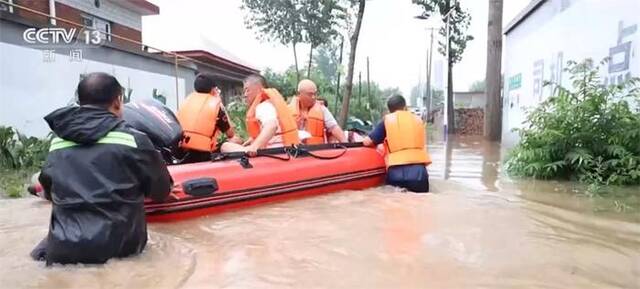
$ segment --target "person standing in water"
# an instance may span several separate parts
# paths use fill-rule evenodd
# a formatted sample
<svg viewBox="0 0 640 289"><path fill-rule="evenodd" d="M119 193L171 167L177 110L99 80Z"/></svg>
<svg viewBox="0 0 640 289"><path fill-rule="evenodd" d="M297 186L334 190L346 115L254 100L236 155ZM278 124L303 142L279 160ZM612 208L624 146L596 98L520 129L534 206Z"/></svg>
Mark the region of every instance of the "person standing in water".
<svg viewBox="0 0 640 289"><path fill-rule="evenodd" d="M116 78L105 73L90 73L77 86L78 106L60 108L44 117L56 137L52 140L48 156L39 177L46 198L53 203L48 234L30 254L35 260L45 260L47 265L54 263L104 263L111 258L124 257L141 253L147 242L147 230L144 206L145 195L158 203L167 197L172 187L172 181L163 159L146 134L132 128L122 120L122 88Z"/></svg>
<svg viewBox="0 0 640 289"><path fill-rule="evenodd" d="M363 141L364 146L375 146L379 144L384 143L386 155L387 174L386 179L386 183L390 185L405 188L410 191L417 192L429 192L429 186L428 174L426 166L431 164L431 159L426 149L426 137L424 124L420 118L407 110L405 98L400 95L394 95L389 98L387 102L389 113L384 118Z"/></svg>

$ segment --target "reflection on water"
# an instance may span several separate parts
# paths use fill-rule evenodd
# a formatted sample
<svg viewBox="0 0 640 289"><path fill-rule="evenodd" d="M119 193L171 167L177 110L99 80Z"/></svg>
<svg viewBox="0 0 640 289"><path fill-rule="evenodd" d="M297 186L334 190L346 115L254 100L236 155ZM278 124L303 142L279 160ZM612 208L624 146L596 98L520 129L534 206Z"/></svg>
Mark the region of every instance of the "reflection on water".
<svg viewBox="0 0 640 289"><path fill-rule="evenodd" d="M60 266L50 269L28 259L28 252L46 232L49 210L45 203L32 199L0 201L0 265L4 269L0 281L4 288L264 288L268 287L299 288L640 288L640 220L637 213L598 212L599 201L574 195L574 184L556 182L514 181L501 177L499 171L500 149L476 139L466 138L447 144L434 142L429 148L435 163L430 168L434 194L409 194L385 187L356 192L345 192L270 205L170 224L154 224L150 225L151 241L147 250L139 257L111 261L105 266Z"/></svg>
<svg viewBox="0 0 640 289"><path fill-rule="evenodd" d="M499 190L497 183L499 170L500 158L500 147L498 144L485 142L479 137L459 137L449 136L448 141L439 140L437 139L429 143L429 152L432 158L433 162L429 169L429 174L432 179L441 179L459 182L471 187L495 192Z"/></svg>

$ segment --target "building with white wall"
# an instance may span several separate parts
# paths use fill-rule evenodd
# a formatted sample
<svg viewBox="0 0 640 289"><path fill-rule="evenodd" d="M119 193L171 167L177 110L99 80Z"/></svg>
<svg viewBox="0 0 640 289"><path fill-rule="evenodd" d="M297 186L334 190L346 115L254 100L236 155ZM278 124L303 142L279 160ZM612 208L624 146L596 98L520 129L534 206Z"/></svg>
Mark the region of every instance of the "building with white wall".
<svg viewBox="0 0 640 289"><path fill-rule="evenodd" d="M640 52L638 48L640 44L640 0L532 0L530 4L504 28L505 40L503 62L504 85L502 142L509 147L517 141L518 136L512 129L521 127L526 115L527 109L534 107L552 94L552 87L542 85L546 80L570 87L568 72L564 72L567 61L581 61L587 58L593 59L596 63L606 57L610 57L609 63L601 67L601 76L604 84L618 83L632 77L640 77Z"/></svg>
<svg viewBox="0 0 640 289"><path fill-rule="evenodd" d="M0 4L0 114L0 126L12 126L27 135L43 137L49 133L49 128L42 118L55 109L75 102L75 90L80 79L87 73L100 71L114 75L124 88L125 99L131 101L153 97L175 110L186 95L193 91L193 82L198 72L210 72L217 78L226 97L240 94L243 77L259 71L235 60L198 48L175 52L191 58L187 60L181 58L176 65L175 58L165 53L152 53L140 43L142 38L142 16L159 14L159 8L145 0L10 0L9 3L27 7L40 13L5 4ZM36 31L58 29L69 32L76 28L72 42L43 43L39 40L51 40L51 34L43 34L46 39L24 38L28 29ZM100 31L100 45L86 45L85 31L89 33ZM62 18L83 26L79 26L54 19L48 16ZM122 40L120 36L133 41Z"/></svg>

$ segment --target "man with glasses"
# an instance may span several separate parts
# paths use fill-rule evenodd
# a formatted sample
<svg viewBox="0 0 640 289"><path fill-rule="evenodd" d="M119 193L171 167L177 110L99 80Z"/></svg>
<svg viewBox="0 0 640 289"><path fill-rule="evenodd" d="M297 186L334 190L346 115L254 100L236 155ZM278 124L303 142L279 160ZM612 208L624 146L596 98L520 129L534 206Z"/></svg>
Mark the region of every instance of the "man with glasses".
<svg viewBox="0 0 640 289"><path fill-rule="evenodd" d="M348 142L344 132L340 127L328 108L317 101L317 88L315 83L307 78L299 82L297 90L297 96L293 97L289 105L295 118L299 130L307 131L312 136L304 141L307 144L320 144L330 142Z"/></svg>

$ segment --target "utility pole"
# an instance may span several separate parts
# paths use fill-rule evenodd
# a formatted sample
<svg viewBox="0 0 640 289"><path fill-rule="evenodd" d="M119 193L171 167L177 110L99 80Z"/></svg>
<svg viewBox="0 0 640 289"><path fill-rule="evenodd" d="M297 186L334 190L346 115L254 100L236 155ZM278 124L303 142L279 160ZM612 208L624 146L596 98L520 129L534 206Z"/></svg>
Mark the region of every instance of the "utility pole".
<svg viewBox="0 0 640 289"><path fill-rule="evenodd" d="M359 74L359 78L358 93L358 107L361 108L362 90L362 73L360 70Z"/></svg>
<svg viewBox="0 0 640 289"><path fill-rule="evenodd" d="M371 101L370 86L370 72L369 57L367 57L367 97L369 102Z"/></svg>
<svg viewBox="0 0 640 289"><path fill-rule="evenodd" d="M428 52L427 63L427 88L426 101L424 102L426 105L426 114L427 120L431 112L432 94L431 80L432 72L433 49L433 41L434 37L433 32L435 28L431 27L432 28L427 28L431 30L430 37L430 47Z"/></svg>
<svg viewBox="0 0 640 289"><path fill-rule="evenodd" d="M369 111L370 119L371 120L373 121L372 117L371 104L372 100L371 99L370 80L370 74L369 57L367 57L367 100L368 104L367 109Z"/></svg>
<svg viewBox="0 0 640 289"><path fill-rule="evenodd" d="M499 141L501 138L502 120L501 99L501 65L502 43L502 24L503 0L489 0L489 8L487 48L486 93L486 100L484 122L484 135L487 140L492 141Z"/></svg>
<svg viewBox="0 0 640 289"><path fill-rule="evenodd" d="M341 66L343 57L343 53L344 37L342 37L342 40L340 45L340 49L339 62L337 68L338 71L337 76L337 81L335 93L334 112L333 110L334 114L336 114L339 100L341 100L340 89L341 70Z"/></svg>
<svg viewBox="0 0 640 289"><path fill-rule="evenodd" d="M446 49L447 73L447 96L444 105L444 116L443 120L444 122L443 129L444 127L444 132L445 142L447 139L449 134L455 133L455 112L453 104L452 70L452 61L450 55L451 46L450 29L450 21L451 15L455 10L456 0L452 0L453 4L447 0L447 7L448 11L444 18L445 18L446 22Z"/></svg>

